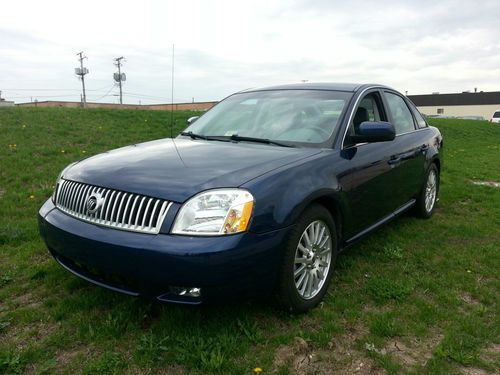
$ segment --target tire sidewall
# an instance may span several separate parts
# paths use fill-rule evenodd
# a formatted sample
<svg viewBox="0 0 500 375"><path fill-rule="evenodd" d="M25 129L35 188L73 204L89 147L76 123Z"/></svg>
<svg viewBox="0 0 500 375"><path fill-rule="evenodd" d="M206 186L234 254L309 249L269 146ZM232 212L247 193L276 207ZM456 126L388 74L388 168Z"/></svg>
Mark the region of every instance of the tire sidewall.
<svg viewBox="0 0 500 375"><path fill-rule="evenodd" d="M432 163L428 169L425 178L423 187L419 198L418 207L419 212L420 216L425 218L429 218L433 215L438 199L440 187L440 176L439 171L436 164ZM436 194L434 202L431 210L427 212L426 205L426 190L427 184L431 171L434 171L436 176Z"/></svg>
<svg viewBox="0 0 500 375"><path fill-rule="evenodd" d="M318 305L321 301L326 293L332 276L337 254L338 237L334 220L328 210L321 205L315 204L306 209L298 221L288 241L285 252L281 280L281 293L284 298L284 304L289 310L297 312L304 312ZM328 227L332 240L332 253L330 266L324 283L317 295L310 299L303 298L299 293L295 285L294 271L296 250L301 237L304 231L310 224L317 220L322 220Z"/></svg>

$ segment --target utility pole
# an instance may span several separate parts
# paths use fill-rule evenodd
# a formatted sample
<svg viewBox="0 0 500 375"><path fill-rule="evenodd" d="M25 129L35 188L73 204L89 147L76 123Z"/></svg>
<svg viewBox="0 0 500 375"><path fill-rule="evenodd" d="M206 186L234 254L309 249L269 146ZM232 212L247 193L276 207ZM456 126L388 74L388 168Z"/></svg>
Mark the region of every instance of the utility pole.
<svg viewBox="0 0 500 375"><path fill-rule="evenodd" d="M83 51L76 54L79 56L80 66L79 68L75 68L75 74L79 76L81 79L82 83L83 99L82 103L85 108L86 102L86 98L85 85L84 76L89 73L89 70L83 66L83 60L87 58L87 57L83 55Z"/></svg>
<svg viewBox="0 0 500 375"><path fill-rule="evenodd" d="M115 73L114 76L115 81L118 82L119 86L119 92L120 92L119 96L120 100L120 104L123 104L122 97L122 81L125 81L126 79L125 73L121 73L121 64L122 66L121 60L125 58L122 55L121 57L115 58L116 63L115 64L118 68L118 73Z"/></svg>

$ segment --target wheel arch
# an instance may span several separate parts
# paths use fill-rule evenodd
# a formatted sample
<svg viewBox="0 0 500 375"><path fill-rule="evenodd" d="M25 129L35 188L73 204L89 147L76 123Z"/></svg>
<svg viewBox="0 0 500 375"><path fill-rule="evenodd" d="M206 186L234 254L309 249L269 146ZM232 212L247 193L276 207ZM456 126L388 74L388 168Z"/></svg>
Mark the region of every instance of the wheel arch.
<svg viewBox="0 0 500 375"><path fill-rule="evenodd" d="M436 166L438 170L438 171L441 175L441 162L440 158L436 155L432 160L431 158L431 163L429 164L436 164Z"/></svg>
<svg viewBox="0 0 500 375"><path fill-rule="evenodd" d="M338 238L341 240L344 227L344 219L340 202L337 199L330 195L322 195L313 198L306 203L301 211L301 214L309 207L314 204L318 204L326 208L332 216L334 221Z"/></svg>

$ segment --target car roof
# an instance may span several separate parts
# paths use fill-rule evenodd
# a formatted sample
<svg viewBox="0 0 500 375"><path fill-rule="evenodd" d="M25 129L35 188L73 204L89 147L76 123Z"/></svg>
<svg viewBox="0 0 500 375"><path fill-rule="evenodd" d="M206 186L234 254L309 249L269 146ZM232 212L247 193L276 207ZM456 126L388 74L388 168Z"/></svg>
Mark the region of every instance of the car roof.
<svg viewBox="0 0 500 375"><path fill-rule="evenodd" d="M377 87L390 88L386 86L378 84L371 84L349 83L318 83L309 82L305 83L300 83L280 85L258 88L252 88L241 91L242 92L266 91L275 90L326 90L339 91L354 92L371 87Z"/></svg>

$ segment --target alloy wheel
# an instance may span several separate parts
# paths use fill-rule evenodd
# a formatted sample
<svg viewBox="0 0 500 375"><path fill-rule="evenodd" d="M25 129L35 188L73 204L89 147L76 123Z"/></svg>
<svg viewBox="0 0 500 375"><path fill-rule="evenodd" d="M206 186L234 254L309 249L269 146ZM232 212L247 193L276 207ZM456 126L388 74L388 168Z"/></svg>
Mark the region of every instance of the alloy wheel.
<svg viewBox="0 0 500 375"><path fill-rule="evenodd" d="M435 170L431 169L429 173L426 185L425 196L425 208L427 212L431 212L434 206L436 198L437 190L437 175Z"/></svg>
<svg viewBox="0 0 500 375"><path fill-rule="evenodd" d="M295 287L302 298L307 299L312 299L320 292L326 280L330 267L332 259L332 240L330 231L326 223L320 220L316 220L308 225L302 234L297 246L295 254L294 269L294 275Z"/></svg>

